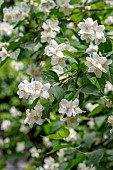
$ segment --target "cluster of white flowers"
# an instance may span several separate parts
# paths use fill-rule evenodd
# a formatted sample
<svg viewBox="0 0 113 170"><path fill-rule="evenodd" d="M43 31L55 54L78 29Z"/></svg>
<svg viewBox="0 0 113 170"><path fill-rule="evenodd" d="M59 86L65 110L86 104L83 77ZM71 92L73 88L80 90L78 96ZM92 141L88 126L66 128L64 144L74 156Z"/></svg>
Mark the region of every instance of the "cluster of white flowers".
<svg viewBox="0 0 113 170"><path fill-rule="evenodd" d="M26 124L27 122L32 129L34 123L38 124L39 125L43 124L42 123L42 119L41 118L43 109L42 105L38 102L36 106L35 105L34 109L30 109L32 110L28 109L26 110L26 114L27 116L24 122Z"/></svg>
<svg viewBox="0 0 113 170"><path fill-rule="evenodd" d="M98 104L87 103L85 106L87 110L91 112L92 111L98 106L100 105Z"/></svg>
<svg viewBox="0 0 113 170"><path fill-rule="evenodd" d="M42 43L49 42L50 42L50 40L56 37L57 33L61 32L60 31L60 27L58 26L59 22L58 20L48 19L47 18L46 22L43 23L42 28L45 30L41 32L41 41Z"/></svg>
<svg viewBox="0 0 113 170"><path fill-rule="evenodd" d="M46 15L50 13L51 9L53 9L56 5L54 1L52 0L41 0L41 2L39 8L39 9L45 13L46 13Z"/></svg>
<svg viewBox="0 0 113 170"><path fill-rule="evenodd" d="M89 46L86 50L86 51L89 55L91 53L92 54L94 52L98 52L98 45L95 45L91 42Z"/></svg>
<svg viewBox="0 0 113 170"><path fill-rule="evenodd" d="M25 142L23 141L21 142L17 142L16 147L16 151L18 152L22 152L25 148Z"/></svg>
<svg viewBox="0 0 113 170"><path fill-rule="evenodd" d="M56 1L58 8L59 6L59 11L63 12L65 15L69 15L70 13L74 8L74 6L72 5L70 5L70 0L58 0Z"/></svg>
<svg viewBox="0 0 113 170"><path fill-rule="evenodd" d="M110 123L112 127L112 130L111 128L110 133L113 133L113 115L112 115L108 117L108 123Z"/></svg>
<svg viewBox="0 0 113 170"><path fill-rule="evenodd" d="M91 54L90 57L86 57L87 62L86 60L85 64L88 68L88 72L94 72L96 76L96 77L101 78L102 74L102 72L107 73L109 70L108 64L109 66L112 62L112 60L110 59L105 58L107 57L103 57L99 56L96 52L93 52L92 56Z"/></svg>
<svg viewBox="0 0 113 170"><path fill-rule="evenodd" d="M40 97L42 99L47 99L49 98L49 94L48 90L50 89L50 83L42 84L41 82L37 81L33 81L29 82L26 80L25 80L18 85L19 91L18 89L17 93L19 96L19 98L31 99L29 100L33 101L37 98Z"/></svg>
<svg viewBox="0 0 113 170"><path fill-rule="evenodd" d="M84 18L84 22L80 22L78 25L78 26L80 29L79 34L81 35L81 39L84 40L88 41L86 42L91 42L95 41L96 46L97 45L101 43L103 43L107 40L106 39L104 35L104 31L105 27L102 25L98 25L97 21L93 21L92 18L88 18L85 20Z"/></svg>
<svg viewBox="0 0 113 170"><path fill-rule="evenodd" d="M24 63L23 62L15 61L14 60L10 63L11 64L9 65L17 71L19 71L23 69L24 67Z"/></svg>
<svg viewBox="0 0 113 170"><path fill-rule="evenodd" d="M12 23L16 23L23 20L24 18L28 16L28 11L26 11L26 3L21 3L17 6L6 8L6 6L3 10L3 16L4 14L3 21L6 22L7 22L11 24ZM20 4L20 8L19 6Z"/></svg>
<svg viewBox="0 0 113 170"><path fill-rule="evenodd" d="M79 103L79 100L76 98L74 101L70 100L72 101L65 100L67 99L62 99L60 103L59 113L61 113L62 114L61 119L61 121L65 114L66 114L67 117L75 116L74 117L78 114L84 112L78 107Z"/></svg>
<svg viewBox="0 0 113 170"><path fill-rule="evenodd" d="M43 165L44 169L45 170L59 170L59 163L55 163L54 157L53 159L50 155L49 157L45 158L44 161L44 167Z"/></svg>
<svg viewBox="0 0 113 170"><path fill-rule="evenodd" d="M11 121L9 120L3 120L1 124L1 130L7 131L11 126Z"/></svg>
<svg viewBox="0 0 113 170"><path fill-rule="evenodd" d="M6 22L0 22L0 35L4 35L7 36L5 35L10 36L12 34L13 30L13 26Z"/></svg>
<svg viewBox="0 0 113 170"><path fill-rule="evenodd" d="M22 112L18 110L13 106L12 106L9 111L10 112L12 117L15 117L23 115L22 114Z"/></svg>
<svg viewBox="0 0 113 170"><path fill-rule="evenodd" d="M38 158L39 156L39 155L38 151L36 147L32 147L30 150L30 152L32 156L33 157L34 157Z"/></svg>

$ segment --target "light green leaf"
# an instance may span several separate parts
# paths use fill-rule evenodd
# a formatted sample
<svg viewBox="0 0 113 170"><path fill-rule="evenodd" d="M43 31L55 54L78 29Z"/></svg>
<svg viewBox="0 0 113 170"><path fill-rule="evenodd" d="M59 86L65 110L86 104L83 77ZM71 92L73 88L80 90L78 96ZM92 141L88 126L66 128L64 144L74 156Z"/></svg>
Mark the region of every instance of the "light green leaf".
<svg viewBox="0 0 113 170"><path fill-rule="evenodd" d="M53 153L63 148L67 148L72 146L69 145L58 145L54 147L48 154L49 154Z"/></svg>
<svg viewBox="0 0 113 170"><path fill-rule="evenodd" d="M18 57L20 53L20 49L19 48L14 51L15 52L10 53L10 58L17 60Z"/></svg>
<svg viewBox="0 0 113 170"><path fill-rule="evenodd" d="M84 135L84 139L86 147L89 149L90 149L95 139L96 133L94 132L90 133L88 133Z"/></svg>
<svg viewBox="0 0 113 170"><path fill-rule="evenodd" d="M95 122L99 129L101 126L102 126L106 119L106 116L99 116L94 118Z"/></svg>
<svg viewBox="0 0 113 170"><path fill-rule="evenodd" d="M100 96L100 93L96 86L91 84L86 84L88 85L84 85L81 90L82 93L87 94L98 96Z"/></svg>

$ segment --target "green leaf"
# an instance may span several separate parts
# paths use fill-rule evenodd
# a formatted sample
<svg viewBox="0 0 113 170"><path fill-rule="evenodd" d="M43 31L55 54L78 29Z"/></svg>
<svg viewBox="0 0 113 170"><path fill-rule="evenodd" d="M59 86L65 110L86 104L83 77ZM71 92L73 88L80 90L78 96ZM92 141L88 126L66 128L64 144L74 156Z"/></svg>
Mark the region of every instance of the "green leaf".
<svg viewBox="0 0 113 170"><path fill-rule="evenodd" d="M81 90L82 93L87 94L98 96L100 96L100 92L99 91L95 85L87 84L88 85L84 85Z"/></svg>
<svg viewBox="0 0 113 170"><path fill-rule="evenodd" d="M19 48L14 51L15 52L10 53L10 58L17 60L18 57L20 53L20 49Z"/></svg>
<svg viewBox="0 0 113 170"><path fill-rule="evenodd" d="M50 88L51 91L54 96L57 100L61 100L64 96L64 91L62 87L56 86L54 86Z"/></svg>
<svg viewBox="0 0 113 170"><path fill-rule="evenodd" d="M6 58L6 59L0 62L0 67L1 67L6 63L9 58Z"/></svg>
<svg viewBox="0 0 113 170"><path fill-rule="evenodd" d="M102 126L106 119L106 116L97 116L99 117L95 117L94 119L97 126L99 128Z"/></svg>
<svg viewBox="0 0 113 170"><path fill-rule="evenodd" d="M90 133L88 133L84 135L84 139L86 147L89 149L90 149L95 139L96 133L94 132Z"/></svg>
<svg viewBox="0 0 113 170"><path fill-rule="evenodd" d="M72 58L75 58L76 57L74 52L71 52L67 50L65 50L63 51L64 55L66 55Z"/></svg>
<svg viewBox="0 0 113 170"><path fill-rule="evenodd" d="M113 83L113 63L109 65L109 80L111 83L112 85Z"/></svg>
<svg viewBox="0 0 113 170"><path fill-rule="evenodd" d="M47 70L49 71L44 71L43 74L45 80L51 82L59 82L59 78L56 72L55 72L51 70Z"/></svg>
<svg viewBox="0 0 113 170"><path fill-rule="evenodd" d="M112 51L112 45L111 41L107 36L106 38L106 42L105 43L101 43L99 46L99 51L100 49L101 53L107 53L111 51Z"/></svg>
<svg viewBox="0 0 113 170"><path fill-rule="evenodd" d="M54 147L48 154L49 154L53 153L63 148L67 148L72 146L69 145L58 145Z"/></svg>
<svg viewBox="0 0 113 170"><path fill-rule="evenodd" d="M92 163L96 165L100 165L99 164L104 155L104 150L103 149L100 149L96 150L92 152L87 152L86 155L89 159L91 162Z"/></svg>
<svg viewBox="0 0 113 170"><path fill-rule="evenodd" d="M59 140L60 139L64 139L69 136L69 130L66 128L61 128L63 129L59 130L59 132L55 134L52 134L44 137L46 137L52 139Z"/></svg>
<svg viewBox="0 0 113 170"><path fill-rule="evenodd" d="M85 158L86 157L85 154L83 154L79 156L74 159L68 163L67 168L66 166L65 170L70 170L70 168L72 168L76 165L81 162L83 162L83 161Z"/></svg>

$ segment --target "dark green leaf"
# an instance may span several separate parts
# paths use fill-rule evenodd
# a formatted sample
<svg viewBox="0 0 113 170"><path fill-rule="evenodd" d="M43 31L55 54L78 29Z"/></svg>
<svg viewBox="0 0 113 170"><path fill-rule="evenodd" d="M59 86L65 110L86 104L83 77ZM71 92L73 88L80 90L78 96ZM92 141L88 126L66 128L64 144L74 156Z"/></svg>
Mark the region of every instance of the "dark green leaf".
<svg viewBox="0 0 113 170"><path fill-rule="evenodd" d="M64 96L64 91L62 87L56 86L52 86L54 87L50 87L52 88L50 89L52 93L57 100L61 100Z"/></svg>
<svg viewBox="0 0 113 170"><path fill-rule="evenodd" d="M59 82L59 78L56 72L49 70L50 71L46 71L42 72L45 73L43 75L45 80L51 82Z"/></svg>

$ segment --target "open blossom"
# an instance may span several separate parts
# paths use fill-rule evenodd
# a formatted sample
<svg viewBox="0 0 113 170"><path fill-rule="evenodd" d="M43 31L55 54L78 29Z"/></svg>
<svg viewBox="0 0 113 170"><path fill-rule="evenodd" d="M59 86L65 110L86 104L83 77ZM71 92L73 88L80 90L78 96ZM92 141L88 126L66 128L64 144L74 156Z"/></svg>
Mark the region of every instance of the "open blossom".
<svg viewBox="0 0 113 170"><path fill-rule="evenodd" d="M25 148L25 142L17 142L16 147L16 151L18 152L22 152Z"/></svg>
<svg viewBox="0 0 113 170"><path fill-rule="evenodd" d="M113 115L112 115L108 117L108 123L110 123L112 127L112 129L110 131L112 134L113 132Z"/></svg>
<svg viewBox="0 0 113 170"><path fill-rule="evenodd" d="M94 72L96 76L96 77L100 78L102 76L102 72L107 73L109 69L108 65L112 63L112 60L108 59L108 61L106 57L101 57L95 52L93 52L93 57L89 56L91 57L86 57L86 61L85 64L88 68L88 72Z"/></svg>
<svg viewBox="0 0 113 170"><path fill-rule="evenodd" d="M97 104L87 103L85 107L86 107L86 109L90 111L90 112L94 110L98 105L99 107L99 104Z"/></svg>
<svg viewBox="0 0 113 170"><path fill-rule="evenodd" d="M38 102L36 106L35 105L34 109L30 109L32 110L28 109L26 111L26 116L27 116L24 122L25 124L28 123L30 127L31 128L32 128L34 123L38 124L39 125L43 124L42 123L42 117L41 119L43 109L42 105Z"/></svg>
<svg viewBox="0 0 113 170"><path fill-rule="evenodd" d="M49 14L51 9L53 9L56 5L54 1L52 0L41 0L41 2L39 8L40 10L48 14Z"/></svg>
<svg viewBox="0 0 113 170"><path fill-rule="evenodd" d="M67 117L75 116L74 117L78 114L84 112L78 107L79 103L79 100L76 98L74 101L70 100L72 101L65 100L67 99L62 99L60 103L59 113L63 114L62 115L61 117L62 119L65 114L66 114Z"/></svg>
<svg viewBox="0 0 113 170"><path fill-rule="evenodd" d="M73 5L71 5L69 4L70 0L65 0L67 1L63 0L57 0L56 2L59 7L59 10L65 14L65 15L69 15L70 13L73 9L74 8Z"/></svg>
<svg viewBox="0 0 113 170"><path fill-rule="evenodd" d="M30 152L32 156L33 157L34 157L38 158L39 156L39 155L38 151L36 147L32 147L30 150Z"/></svg>
<svg viewBox="0 0 113 170"><path fill-rule="evenodd" d="M3 122L1 124L1 130L7 131L11 126L11 124L10 120L3 120Z"/></svg>
<svg viewBox="0 0 113 170"><path fill-rule="evenodd" d="M0 51L0 57L2 61L6 59L6 58L10 56L7 51L4 47L2 47L2 51Z"/></svg>
<svg viewBox="0 0 113 170"><path fill-rule="evenodd" d="M13 30L13 26L6 22L0 22L0 35L5 35L10 36L12 34Z"/></svg>
<svg viewBox="0 0 113 170"><path fill-rule="evenodd" d="M12 106L9 111L10 111L12 117L22 116L20 115L22 115L21 111L17 110L14 106Z"/></svg>
<svg viewBox="0 0 113 170"><path fill-rule="evenodd" d="M96 170L96 166L95 168L92 164L89 168L89 166L86 166L85 162L81 163L79 163L78 166L77 170Z"/></svg>
<svg viewBox="0 0 113 170"><path fill-rule="evenodd" d="M73 144L77 139L77 132L72 128L69 129L70 134L69 135L66 139L67 142L71 141Z"/></svg>
<svg viewBox="0 0 113 170"><path fill-rule="evenodd" d="M24 63L22 62L13 61L10 63L11 64L9 65L17 71L22 70L24 67Z"/></svg>
<svg viewBox="0 0 113 170"><path fill-rule="evenodd" d="M108 81L106 81L105 88L104 89L104 93L107 94L111 91L113 91L113 85Z"/></svg>
<svg viewBox="0 0 113 170"><path fill-rule="evenodd" d="M50 156L44 159L44 169L47 170L59 170L59 163L55 163L55 160Z"/></svg>
<svg viewBox="0 0 113 170"><path fill-rule="evenodd" d="M92 41L89 46L86 50L86 52L90 54L90 53L97 52L98 52L98 46L93 44Z"/></svg>
<svg viewBox="0 0 113 170"><path fill-rule="evenodd" d="M24 80L24 81L20 83L18 87L19 89L17 92L18 96L19 94L19 98L31 99L30 100L32 101L39 97L42 99L47 99L49 98L49 94L48 90L50 89L50 85L49 83L43 84L41 82L37 81L33 81L29 82L26 80Z"/></svg>
<svg viewBox="0 0 113 170"><path fill-rule="evenodd" d="M94 40L97 45L101 43L102 42L103 44L106 40L105 36L104 35L104 31L105 27L102 25L98 25L97 21L93 21L92 18L88 18L85 20L84 18L84 22L80 22L78 25L78 26L80 29L79 34L81 35L81 39L83 40L87 40L85 41L90 42Z"/></svg>
<svg viewBox="0 0 113 170"><path fill-rule="evenodd" d="M67 161L67 158L65 156L65 150L67 149L62 148L64 149L60 149L57 153L59 161L59 162L63 163L61 162Z"/></svg>

